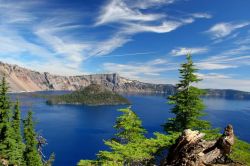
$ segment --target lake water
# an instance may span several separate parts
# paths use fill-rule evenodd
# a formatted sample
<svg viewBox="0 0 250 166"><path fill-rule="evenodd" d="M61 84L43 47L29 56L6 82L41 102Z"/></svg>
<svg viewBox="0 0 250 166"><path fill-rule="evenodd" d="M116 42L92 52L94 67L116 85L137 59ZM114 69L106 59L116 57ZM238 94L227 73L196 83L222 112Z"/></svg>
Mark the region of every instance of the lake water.
<svg viewBox="0 0 250 166"><path fill-rule="evenodd" d="M111 138L116 131L112 128L118 115L122 114L116 110L127 106L101 106L67 105L46 105L45 100L41 98L36 98L29 96L11 94L13 99L18 97L21 102L22 116L25 116L28 110L34 111L34 117L38 123L36 124L37 131L47 139L48 143L44 150L46 155L55 152L56 158L54 166L74 166L81 159L95 159L95 155L98 151L108 149L103 143L103 140ZM236 135L243 140L250 142L250 101L238 100L229 100L218 98L205 98L204 101L207 107L206 110L207 114L206 119L211 121L213 126L223 128L229 123L233 124ZM143 125L148 131L148 136L152 136L155 131L163 132L161 125L165 122L167 118L171 116L169 110L172 106L168 105L165 97L161 95L125 95L133 104L132 108L143 121ZM60 93L58 92L45 92L48 93Z"/></svg>

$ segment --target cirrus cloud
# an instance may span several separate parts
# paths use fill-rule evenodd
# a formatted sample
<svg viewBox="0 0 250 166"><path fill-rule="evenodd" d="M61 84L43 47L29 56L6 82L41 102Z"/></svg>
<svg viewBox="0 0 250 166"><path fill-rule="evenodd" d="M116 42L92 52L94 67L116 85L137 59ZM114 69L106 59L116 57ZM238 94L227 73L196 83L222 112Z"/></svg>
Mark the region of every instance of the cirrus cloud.
<svg viewBox="0 0 250 166"><path fill-rule="evenodd" d="M170 55L175 56L180 56L187 55L189 53L193 55L195 54L199 54L206 53L208 50L208 48L204 47L191 47L193 48L189 47L191 48L183 47L179 47L177 48L176 48L172 50L171 49Z"/></svg>
<svg viewBox="0 0 250 166"><path fill-rule="evenodd" d="M213 26L208 30L205 32L211 35L213 39L223 38L224 37L229 35L234 31L241 28L248 26L250 23L250 22L233 23L227 22L224 22L216 24Z"/></svg>

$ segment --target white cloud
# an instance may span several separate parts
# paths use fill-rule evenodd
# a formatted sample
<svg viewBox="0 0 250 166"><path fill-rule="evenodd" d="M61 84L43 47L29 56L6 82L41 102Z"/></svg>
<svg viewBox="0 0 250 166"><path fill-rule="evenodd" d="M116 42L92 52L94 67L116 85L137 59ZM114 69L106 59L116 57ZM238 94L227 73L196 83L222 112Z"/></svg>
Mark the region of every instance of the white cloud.
<svg viewBox="0 0 250 166"><path fill-rule="evenodd" d="M149 51L147 52L136 52L121 54L114 54L110 55L102 56L103 58L116 57L132 56L147 55L154 54L157 52Z"/></svg>
<svg viewBox="0 0 250 166"><path fill-rule="evenodd" d="M126 24L127 26L122 28L122 32L124 33L131 34L143 32L148 32L161 33L165 33L170 32L174 30L183 25L185 24L180 22L174 21L165 21L160 25L151 25L139 24L141 23L136 24L132 23L133 24L128 23Z"/></svg>
<svg viewBox="0 0 250 166"><path fill-rule="evenodd" d="M162 64L166 64L169 62L165 59L160 58L156 59L152 61L151 62L152 65L158 65Z"/></svg>
<svg viewBox="0 0 250 166"><path fill-rule="evenodd" d="M242 45L237 47L236 47L225 50L217 55L211 56L205 59L203 59L195 63L196 64L198 68L205 70L215 70L230 69L242 67L250 65L250 54L249 56L250 47L246 45Z"/></svg>
<svg viewBox="0 0 250 166"><path fill-rule="evenodd" d="M212 18L212 15L207 13L194 13L190 15L193 16L195 18L204 18L208 19Z"/></svg>
<svg viewBox="0 0 250 166"><path fill-rule="evenodd" d="M186 54L191 53L192 55L196 54L200 54L204 53L208 51L208 48L204 47L192 47L194 48L190 47L191 48L183 47L178 47L180 48L173 49L170 53L170 55L175 56L179 56L188 55Z"/></svg>
<svg viewBox="0 0 250 166"><path fill-rule="evenodd" d="M93 44L93 45L89 54L91 56L101 56L106 55L112 52L116 49L122 46L126 43L132 40L123 35L119 34L115 34L114 36L106 40L100 42L96 42L96 44Z"/></svg>
<svg viewBox="0 0 250 166"><path fill-rule="evenodd" d="M234 31L238 29L242 28L249 25L250 23L250 22L234 23L228 23L222 22L224 23L220 23L216 24L209 29L209 30L205 32L208 33L212 36L212 38L216 39L224 37L229 35Z"/></svg>
<svg viewBox="0 0 250 166"><path fill-rule="evenodd" d="M154 9L154 7L159 7L164 5L168 5L176 1L174 0L147 0L143 1L135 0L134 1L128 0L110 0L102 9L96 21L95 25L98 26L106 24L119 24L117 29L120 34L128 35L132 35L138 33L146 32L163 33L167 33L172 31L184 25L194 22L196 18L210 18L208 14L203 13L187 14L187 16L175 17L168 16L166 13L160 13L153 11L149 12L145 12L144 9Z"/></svg>
<svg viewBox="0 0 250 166"><path fill-rule="evenodd" d="M160 8L164 5L168 5L175 2L175 0L110 0L102 9L99 16L96 21L96 26L88 25L83 25L83 16L82 12L73 11L70 9L58 7L54 8L53 3L47 3L44 1L20 1L16 0L10 1L4 1L0 0L0 43L0 58L3 59L8 56L7 62L13 62L18 59L22 65L26 67L31 67L37 70L43 71L48 70L53 73L60 74L66 73L71 74L80 72L82 63L87 59L94 56L104 56L111 53L116 49L131 41L134 34L145 32L160 33L165 33L170 32L186 24L192 23L197 18L209 18L202 13L193 15L186 14L186 16L176 18L169 16L165 13L154 10ZM99 36L95 34L93 36L81 36L75 33L84 34L85 28L100 28L98 26L108 25L106 24L118 25L109 27L113 32L111 35ZM157 75L157 70L153 68L153 72L147 71L146 74L151 75ZM160 65L164 64L164 60L157 60L153 63ZM149 69L154 64L148 64ZM31 65L31 61L35 65Z"/></svg>
<svg viewBox="0 0 250 166"><path fill-rule="evenodd" d="M41 2L31 1L24 2L18 1L10 1L7 3L0 3L0 42L2 43L0 46L0 58L6 62L13 62L13 59L18 59L23 66L34 67L34 69L43 71L46 70L56 74L73 74L73 70L77 74L81 72L80 66L83 61L92 56L99 56L108 54L130 40L126 38L126 36L118 34L101 40L96 39L94 40L89 39L89 40L82 39L74 36L74 32L80 29L84 29L85 25L78 24L82 14L70 10L52 9L54 10L47 9L43 11L32 10L40 5L46 5ZM29 36L33 38L28 38L23 32L29 32ZM30 65L31 60L35 65ZM4 57L9 56L8 60ZM25 54L25 63L23 60ZM39 15L43 15L43 17L39 17Z"/></svg>
<svg viewBox="0 0 250 166"><path fill-rule="evenodd" d="M65 10L68 15L64 16L61 12L55 13L55 10L51 11L49 9L44 11L32 10L47 4L40 1L5 1L4 3L0 2L0 42L2 43L0 46L0 59L6 62L10 63L19 61L22 66L37 70L54 72L57 74L68 74L79 73L79 65L83 59L82 51L87 47L84 44L70 40L65 41L64 37L66 37L68 30L72 30L78 26L74 24L66 24L75 22L77 18L73 13L69 13ZM39 17L39 15L43 15L43 17Z"/></svg>
<svg viewBox="0 0 250 166"><path fill-rule="evenodd" d="M231 68L235 68L239 67L237 65L227 64L218 63L214 62L216 63L212 62L198 62L200 63L195 63L195 64L199 69L204 70L215 70L226 69Z"/></svg>
<svg viewBox="0 0 250 166"><path fill-rule="evenodd" d="M144 1L140 0L125 0L129 5L132 8L146 9L150 7L158 7L162 5L171 4L175 2L177 0L142 0Z"/></svg>
<svg viewBox="0 0 250 166"><path fill-rule="evenodd" d="M114 22L133 21L152 21L157 20L163 17L163 15L157 14L144 14L137 10L133 10L127 6L127 5L124 1L120 0L113 0L105 6L104 7L101 12L98 18L97 17L96 25L100 25Z"/></svg>
<svg viewBox="0 0 250 166"><path fill-rule="evenodd" d="M43 27L39 27L35 32L35 33L39 38L45 44L53 50L53 53L65 58L75 63L81 63L84 58L84 54L83 54L85 49L88 48L88 45L86 44L76 42L67 40L68 41L63 40L62 35L61 36L56 34L56 32L50 29L49 26L41 26Z"/></svg>
<svg viewBox="0 0 250 166"><path fill-rule="evenodd" d="M104 71L111 72L115 71L125 77L127 77L131 79L136 79L140 80L145 79L149 77L151 78L153 76L160 76L163 72L177 70L178 66L176 63L172 63L167 61L167 60L158 58L160 59L156 59L142 63L130 63L126 64L114 63L104 63L103 66Z"/></svg>
<svg viewBox="0 0 250 166"><path fill-rule="evenodd" d="M204 74L200 73L196 73L196 75L200 78L204 80L208 80L209 78L209 80L214 79L225 79L232 78L230 76L222 74L216 73L210 73Z"/></svg>

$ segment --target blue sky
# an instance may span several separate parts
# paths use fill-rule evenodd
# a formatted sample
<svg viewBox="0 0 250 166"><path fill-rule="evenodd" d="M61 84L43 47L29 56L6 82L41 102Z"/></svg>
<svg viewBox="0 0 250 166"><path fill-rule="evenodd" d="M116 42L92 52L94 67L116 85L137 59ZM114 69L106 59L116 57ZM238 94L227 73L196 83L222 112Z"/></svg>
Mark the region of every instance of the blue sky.
<svg viewBox="0 0 250 166"><path fill-rule="evenodd" d="M186 53L191 52L195 63L200 70L198 74L204 81L198 85L205 88L226 88L250 91L250 0L137 0L74 0L70 1L64 0L0 0L0 60L7 63L16 64L35 70L43 72L48 72L60 75L73 75L99 73L112 73L116 72L125 77L146 82L159 83L176 83L178 79L178 68L180 63L184 62Z"/></svg>

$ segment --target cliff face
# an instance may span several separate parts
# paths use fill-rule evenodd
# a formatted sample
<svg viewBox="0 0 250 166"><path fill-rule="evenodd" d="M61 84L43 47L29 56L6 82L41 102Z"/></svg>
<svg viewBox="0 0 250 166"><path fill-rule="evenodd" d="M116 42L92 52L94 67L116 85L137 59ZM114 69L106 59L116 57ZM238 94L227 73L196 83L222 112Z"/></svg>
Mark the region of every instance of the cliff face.
<svg viewBox="0 0 250 166"><path fill-rule="evenodd" d="M42 73L23 68L16 65L11 65L0 62L0 76L5 75L8 83L9 83L10 91L14 92L29 91L33 91L56 90L76 90L87 86L93 83L102 85L112 90L119 92L124 92L147 93L158 92L172 94L176 91L173 85L163 84L156 84L144 83L134 80L130 80L126 78L121 77L117 74L96 74L92 75L70 76L60 76L54 75L47 73Z"/></svg>

